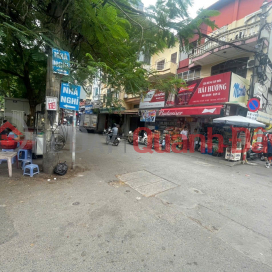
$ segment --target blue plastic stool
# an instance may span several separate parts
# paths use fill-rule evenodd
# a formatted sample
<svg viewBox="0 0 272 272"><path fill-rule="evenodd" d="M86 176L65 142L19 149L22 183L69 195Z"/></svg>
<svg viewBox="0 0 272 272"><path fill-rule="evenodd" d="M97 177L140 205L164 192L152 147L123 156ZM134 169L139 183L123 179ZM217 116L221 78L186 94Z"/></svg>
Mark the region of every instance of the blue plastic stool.
<svg viewBox="0 0 272 272"><path fill-rule="evenodd" d="M32 176L39 173L39 166L35 164L31 164L29 165L28 165L24 167L24 171L23 175L29 175L30 177L34 177ZM26 173L26 170L29 170L29 173ZM33 171L36 169L36 172Z"/></svg>
<svg viewBox="0 0 272 272"><path fill-rule="evenodd" d="M23 149L19 149L18 152L18 161L20 161L30 159L32 160L32 152L31 150Z"/></svg>
<svg viewBox="0 0 272 272"><path fill-rule="evenodd" d="M15 152L15 149L2 149L2 152ZM16 162L16 158L15 156L12 160L12 164ZM6 162L8 160L0 160L0 165L2 162Z"/></svg>
<svg viewBox="0 0 272 272"><path fill-rule="evenodd" d="M32 164L32 159L27 159L25 160L21 160L21 165L22 169L24 169L26 165L26 164L30 163L28 164Z"/></svg>

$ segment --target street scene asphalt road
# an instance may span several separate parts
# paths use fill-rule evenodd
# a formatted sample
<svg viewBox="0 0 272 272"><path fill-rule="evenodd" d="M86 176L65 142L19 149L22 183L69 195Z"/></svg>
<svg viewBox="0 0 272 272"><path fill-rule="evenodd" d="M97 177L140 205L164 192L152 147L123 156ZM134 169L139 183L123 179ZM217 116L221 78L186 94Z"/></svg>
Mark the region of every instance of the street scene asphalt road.
<svg viewBox="0 0 272 272"><path fill-rule="evenodd" d="M1 164L0 193L0 272L61 271L186 271L216 272L223 271L272 271L272 252L271 248L272 232L271 226L272 218L272 188L271 169L266 169L263 162L256 162L256 165L238 165L232 166L222 163L222 159L198 153L194 154L158 153L137 153L132 146L126 144L123 139L118 147L105 145L105 136L78 132L76 161L78 166L86 170L71 177L49 182L44 178L38 177L17 179L7 178L7 172ZM68 144L63 152L59 154L61 160L71 161Z"/></svg>

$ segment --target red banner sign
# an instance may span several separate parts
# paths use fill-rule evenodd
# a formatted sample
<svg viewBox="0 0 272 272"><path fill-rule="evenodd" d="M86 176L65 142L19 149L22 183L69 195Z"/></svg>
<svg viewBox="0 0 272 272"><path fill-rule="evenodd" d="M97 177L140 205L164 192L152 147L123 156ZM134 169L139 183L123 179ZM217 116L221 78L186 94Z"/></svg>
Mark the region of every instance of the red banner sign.
<svg viewBox="0 0 272 272"><path fill-rule="evenodd" d="M177 95L177 100L176 104L179 105L187 105L189 102L193 93L193 92L197 87L201 81L202 80L198 80L188 83L188 87L186 88L180 88Z"/></svg>
<svg viewBox="0 0 272 272"><path fill-rule="evenodd" d="M230 84L231 76L231 72L227 72L229 73L225 73L205 78L203 78L198 86L194 92L188 104L190 105L203 104L208 104L219 103L228 102L229 98Z"/></svg>
<svg viewBox="0 0 272 272"><path fill-rule="evenodd" d="M228 102L229 98L231 78L231 72L221 74L212 76L187 82L188 86L187 88L180 88L177 95L176 94L176 99L173 98L173 94L170 94L167 101L166 106L198 105L209 104L221 103Z"/></svg>
<svg viewBox="0 0 272 272"><path fill-rule="evenodd" d="M149 108L153 108L164 107L165 103L165 93L157 90L150 90L146 95L142 101L141 99L140 105L140 109Z"/></svg>
<svg viewBox="0 0 272 272"><path fill-rule="evenodd" d="M159 116L179 116L206 115L220 115L221 110L223 106L224 105L217 105L213 106L209 106L195 107L173 108L165 108L160 110L159 112Z"/></svg>

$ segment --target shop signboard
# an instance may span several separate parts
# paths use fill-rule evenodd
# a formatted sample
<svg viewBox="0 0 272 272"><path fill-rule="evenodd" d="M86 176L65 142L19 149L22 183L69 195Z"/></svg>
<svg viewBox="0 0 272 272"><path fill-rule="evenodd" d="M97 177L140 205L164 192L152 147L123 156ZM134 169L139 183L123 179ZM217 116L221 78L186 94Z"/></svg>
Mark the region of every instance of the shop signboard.
<svg viewBox="0 0 272 272"><path fill-rule="evenodd" d="M198 85L201 81L201 79L198 80L194 81L193 80L190 84L189 83L187 88L180 88L177 95L177 105L186 105L188 104L190 100L194 90L196 89Z"/></svg>
<svg viewBox="0 0 272 272"><path fill-rule="evenodd" d="M60 108L78 111L79 109L80 93L81 87L67 83L61 83L60 103Z"/></svg>
<svg viewBox="0 0 272 272"><path fill-rule="evenodd" d="M227 73L220 74L205 78L202 79L200 83L197 87L189 101L188 105L212 104L217 103L221 103L228 102L229 100L230 81L231 77L231 72L227 72Z"/></svg>
<svg viewBox="0 0 272 272"><path fill-rule="evenodd" d="M270 114L259 111L258 111L256 120L265 124L272 124L272 115L270 115Z"/></svg>
<svg viewBox="0 0 272 272"><path fill-rule="evenodd" d="M268 125L272 124L272 115L271 115L267 113L261 112L262 111L254 112L248 111L247 114L247 118L249 118L260 122Z"/></svg>
<svg viewBox="0 0 272 272"><path fill-rule="evenodd" d="M57 97L51 97L47 96L46 99L46 110L56 111L57 109L57 101L58 101Z"/></svg>
<svg viewBox="0 0 272 272"><path fill-rule="evenodd" d="M156 116L156 110L142 110L141 113L140 121L143 122L155 122Z"/></svg>
<svg viewBox="0 0 272 272"><path fill-rule="evenodd" d="M179 89L176 97L175 104L167 102L166 106L175 106L194 105L198 105L213 104L229 102L229 98L231 81L231 72L221 74L212 76L187 82L188 86L185 88L183 87ZM242 100L240 91L239 90L238 85L234 85L237 89L235 95L240 100ZM239 86L243 84L239 80ZM169 97L168 100L174 100Z"/></svg>
<svg viewBox="0 0 272 272"><path fill-rule="evenodd" d="M140 101L140 103L139 108L141 109L156 108L160 108L165 106L165 93L158 90L154 90L155 89L148 91L148 92L144 98L144 99Z"/></svg>
<svg viewBox="0 0 272 272"><path fill-rule="evenodd" d="M220 115L223 105L216 105L212 106L203 106L197 107L169 108L165 108L160 110L159 112L159 116L176 116L180 117L184 116L201 115Z"/></svg>
<svg viewBox="0 0 272 272"><path fill-rule="evenodd" d="M175 106L175 101L176 97L175 93L170 93L168 96L168 98L166 102L166 106L168 107Z"/></svg>
<svg viewBox="0 0 272 272"><path fill-rule="evenodd" d="M250 81L234 73L232 73L231 78L231 84L230 89L229 102L236 103L241 103L246 104L247 98L247 90L249 89Z"/></svg>
<svg viewBox="0 0 272 272"><path fill-rule="evenodd" d="M65 51L60 50L53 48L52 51L52 60L53 72L59 74L66 75L66 76L70 74L70 53Z"/></svg>

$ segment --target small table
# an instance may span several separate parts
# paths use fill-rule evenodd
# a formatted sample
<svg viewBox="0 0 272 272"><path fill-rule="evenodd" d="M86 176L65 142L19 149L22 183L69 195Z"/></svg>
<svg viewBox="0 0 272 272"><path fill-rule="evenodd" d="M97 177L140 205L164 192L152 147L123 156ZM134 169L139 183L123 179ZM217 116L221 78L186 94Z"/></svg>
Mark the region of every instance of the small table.
<svg viewBox="0 0 272 272"><path fill-rule="evenodd" d="M17 163L17 169L18 167L18 163L17 152L0 152L0 159L5 160L7 160L8 165L9 177L12 177L12 160L15 156L16 157Z"/></svg>

